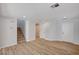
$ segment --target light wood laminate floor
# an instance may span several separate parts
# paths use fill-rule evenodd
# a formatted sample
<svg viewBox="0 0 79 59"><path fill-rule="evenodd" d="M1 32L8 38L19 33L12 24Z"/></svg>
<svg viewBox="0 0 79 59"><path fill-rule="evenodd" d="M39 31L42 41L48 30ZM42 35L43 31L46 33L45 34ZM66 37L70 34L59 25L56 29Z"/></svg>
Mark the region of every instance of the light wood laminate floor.
<svg viewBox="0 0 79 59"><path fill-rule="evenodd" d="M79 53L79 45L76 45L71 43L60 41L49 41L39 38L38 34L36 39L38 39L30 42L25 42L24 37L22 32L18 27L17 33L19 34L17 36L19 37L17 38L18 40L17 39L18 44L14 46L12 46L5 48L1 48L0 50L0 54L3 55L78 55Z"/></svg>

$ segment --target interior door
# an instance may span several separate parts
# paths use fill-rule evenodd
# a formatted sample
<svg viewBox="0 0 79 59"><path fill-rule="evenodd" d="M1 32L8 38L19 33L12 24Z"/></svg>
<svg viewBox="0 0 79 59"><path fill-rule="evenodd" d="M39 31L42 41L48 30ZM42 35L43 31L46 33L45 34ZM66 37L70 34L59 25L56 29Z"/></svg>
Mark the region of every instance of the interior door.
<svg viewBox="0 0 79 59"><path fill-rule="evenodd" d="M73 40L73 23L68 22L64 22L62 27L63 29L63 38L65 41L69 41L68 42Z"/></svg>

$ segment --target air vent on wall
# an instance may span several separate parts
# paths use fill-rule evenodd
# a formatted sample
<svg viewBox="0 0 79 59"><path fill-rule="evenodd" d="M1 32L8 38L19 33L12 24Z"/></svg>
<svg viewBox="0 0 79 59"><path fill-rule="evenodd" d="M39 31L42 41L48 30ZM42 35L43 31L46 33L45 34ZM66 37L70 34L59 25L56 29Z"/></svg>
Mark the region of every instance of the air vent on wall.
<svg viewBox="0 0 79 59"><path fill-rule="evenodd" d="M50 6L53 8L60 6L58 5L60 4L56 3Z"/></svg>

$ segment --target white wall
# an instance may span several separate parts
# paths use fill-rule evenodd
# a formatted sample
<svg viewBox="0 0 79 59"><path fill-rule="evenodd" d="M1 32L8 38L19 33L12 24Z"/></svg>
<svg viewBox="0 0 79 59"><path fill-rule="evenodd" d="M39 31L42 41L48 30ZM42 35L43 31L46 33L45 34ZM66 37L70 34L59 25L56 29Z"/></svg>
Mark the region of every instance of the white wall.
<svg viewBox="0 0 79 59"><path fill-rule="evenodd" d="M1 6L2 10L1 11L2 15L15 17L19 17L26 16L27 19L32 21L33 23L35 19L36 20L38 18L42 21L40 22L44 22L47 17L49 20L53 20L54 21L56 19L61 19L65 16L69 18L67 19L70 19L79 15L79 11L78 13L79 8L79 4L77 3L69 3L71 4L65 3L66 4L62 3L61 3L59 7L53 8L52 8L49 6L53 3L10 3L6 4L3 4L1 5L2 7Z"/></svg>
<svg viewBox="0 0 79 59"><path fill-rule="evenodd" d="M30 17L34 18L39 17L43 18L47 17L52 18L59 17L68 16L66 17L71 17L75 16L79 14L78 9L79 11L79 4L76 3L72 4L74 3L70 4L60 4L60 6L56 8L52 8L51 9L50 4L42 3L37 4L36 2L36 4L30 3L12 3L14 4L10 3L12 4L9 3L8 4L4 4L0 5L3 7L1 7L3 12L2 13L3 15L10 16L17 16L15 17L19 16L17 17L21 16L25 16L24 15L28 17L26 18L32 18Z"/></svg>
<svg viewBox="0 0 79 59"><path fill-rule="evenodd" d="M52 8L49 6L53 3L7 3L9 4L5 3L7 4L1 4L2 8L1 6L1 14L6 16L19 17L26 16L27 19L33 21L37 19L37 18L41 19L42 22L45 21L46 17L47 18L51 20L60 19L64 17L65 16L69 18L70 19L79 15L79 11L78 13L79 8L79 4L77 3L72 3L68 4L67 2L67 4L61 3L59 7L53 8Z"/></svg>
<svg viewBox="0 0 79 59"><path fill-rule="evenodd" d="M17 22L15 18L5 17L0 17L0 48L8 47L9 46L16 45L17 43Z"/></svg>
<svg viewBox="0 0 79 59"><path fill-rule="evenodd" d="M64 16L68 18L68 20L72 21L72 22L75 22L73 21L72 20L72 19L75 20L76 16L77 18L79 14L79 4L75 3L68 4L67 2L67 4L61 3L59 7L55 8L51 8L50 5L53 3L43 3L35 4L31 3L23 4L18 3L20 4L16 3L18 4L3 4L1 5L5 7L0 7L3 9L0 11L3 11L1 15L10 16L15 17L19 17L26 16L27 19L25 19L30 21L32 26L31 25L31 30L30 30L33 34L34 27L33 29L34 25L34 21L35 23L34 19L35 21L38 17L41 21L41 23L45 23L44 22L47 17L51 23L52 21L53 25L52 23L54 30L51 30L53 31L52 34L54 32L55 34L55 30L59 32L61 31L60 27L59 25L56 29L56 25L55 21L58 20L64 19L63 18ZM47 32L51 31L50 30L51 29L47 30ZM76 27L76 29L79 28L79 27ZM30 35L32 36L35 34ZM78 26L78 23L77 24Z"/></svg>

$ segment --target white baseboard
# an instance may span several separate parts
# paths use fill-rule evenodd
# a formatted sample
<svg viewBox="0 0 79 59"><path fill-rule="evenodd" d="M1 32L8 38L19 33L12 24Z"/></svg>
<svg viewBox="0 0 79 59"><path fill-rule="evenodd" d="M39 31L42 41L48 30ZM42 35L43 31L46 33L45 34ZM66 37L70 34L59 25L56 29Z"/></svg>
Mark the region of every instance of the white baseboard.
<svg viewBox="0 0 79 59"><path fill-rule="evenodd" d="M44 38L45 40L54 41L61 41L68 42L79 45L79 42L72 41L68 41L61 39L52 39Z"/></svg>
<svg viewBox="0 0 79 59"><path fill-rule="evenodd" d="M17 45L16 41L15 43L10 44L2 46L0 48L4 48L9 47L15 45Z"/></svg>
<svg viewBox="0 0 79 59"><path fill-rule="evenodd" d="M34 40L36 39L29 39L31 40L26 40L26 42L29 42Z"/></svg>

